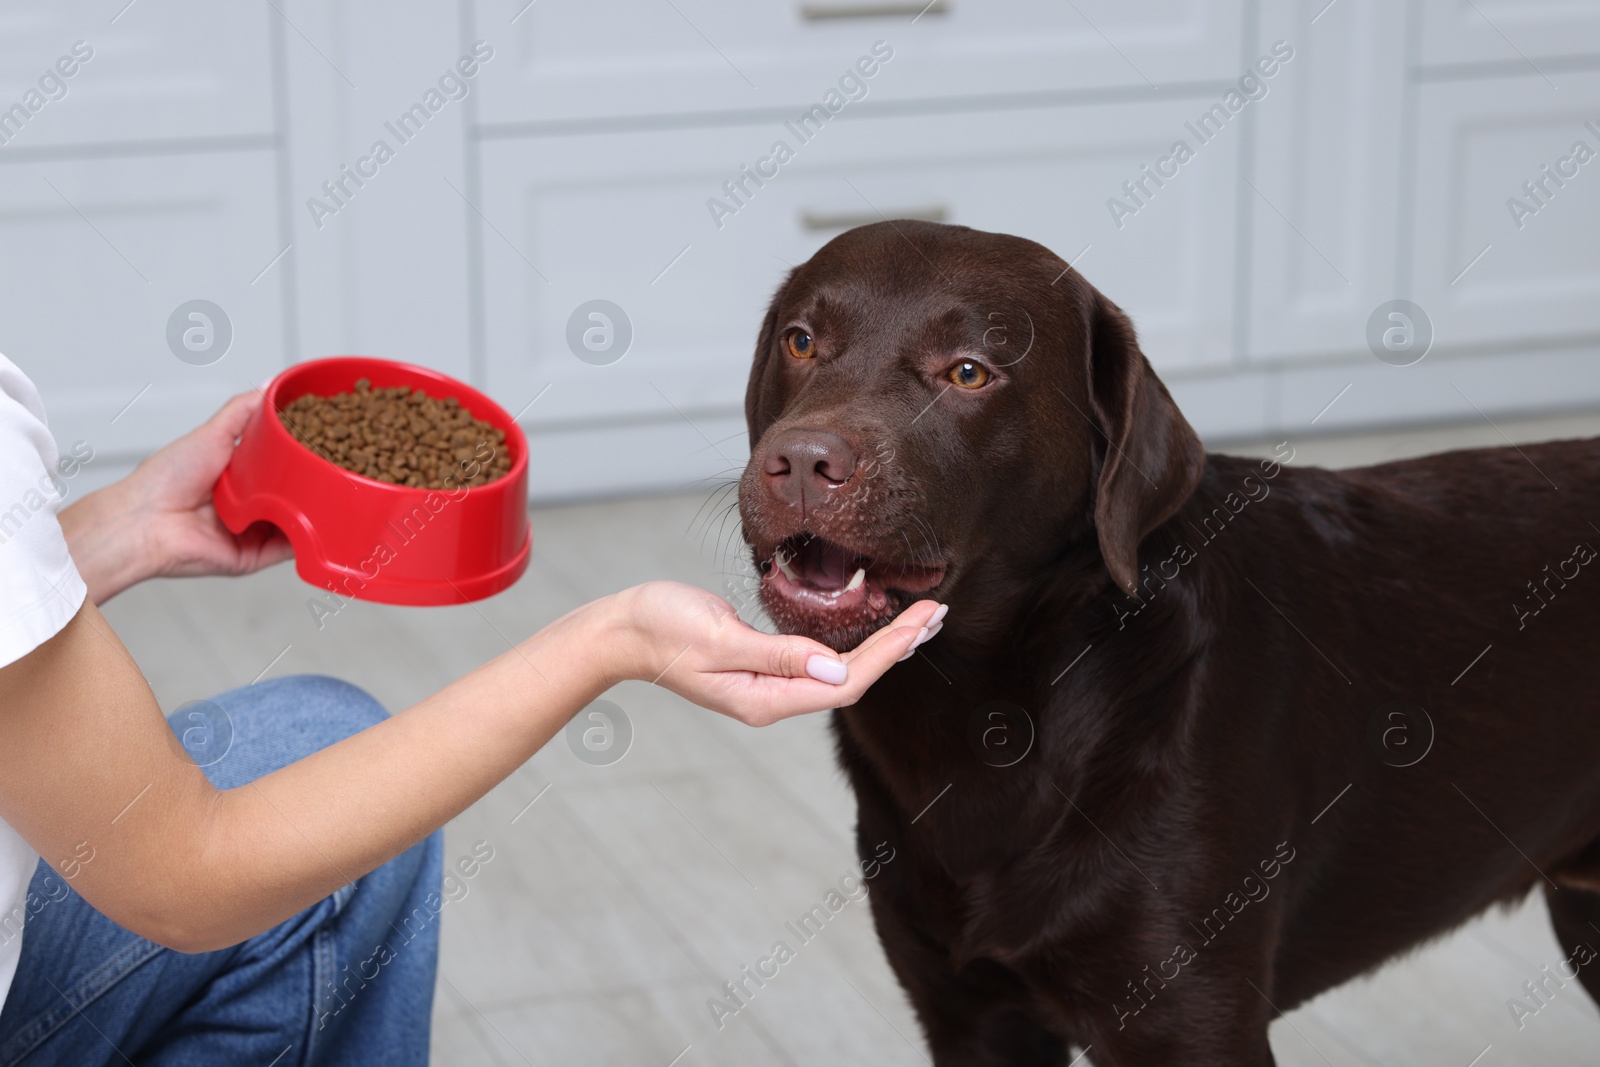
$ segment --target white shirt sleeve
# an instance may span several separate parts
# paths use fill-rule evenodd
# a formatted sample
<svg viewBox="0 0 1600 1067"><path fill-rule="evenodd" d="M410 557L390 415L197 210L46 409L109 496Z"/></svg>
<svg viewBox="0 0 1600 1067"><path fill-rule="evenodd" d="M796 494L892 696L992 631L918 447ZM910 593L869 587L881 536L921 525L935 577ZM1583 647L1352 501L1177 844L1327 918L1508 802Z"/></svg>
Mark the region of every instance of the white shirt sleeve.
<svg viewBox="0 0 1600 1067"><path fill-rule="evenodd" d="M92 449L82 444L63 460L46 425L43 403L31 381L11 361L0 355L0 668L17 661L57 634L78 611L86 598L86 587L73 563L56 513L65 494L66 482L92 455Z"/></svg>

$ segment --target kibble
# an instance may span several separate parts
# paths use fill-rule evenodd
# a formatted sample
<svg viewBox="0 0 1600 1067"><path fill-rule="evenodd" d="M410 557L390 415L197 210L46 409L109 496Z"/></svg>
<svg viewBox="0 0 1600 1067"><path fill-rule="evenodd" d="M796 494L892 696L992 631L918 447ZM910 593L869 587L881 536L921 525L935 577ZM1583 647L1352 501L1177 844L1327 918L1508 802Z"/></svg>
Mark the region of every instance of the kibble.
<svg viewBox="0 0 1600 1067"><path fill-rule="evenodd" d="M353 391L327 396L303 395L278 412L280 421L297 441L339 467L389 484L428 489L454 489L484 485L508 474L511 463L504 432L475 417L454 398L437 398L411 387L373 388L367 378L356 381Z"/></svg>

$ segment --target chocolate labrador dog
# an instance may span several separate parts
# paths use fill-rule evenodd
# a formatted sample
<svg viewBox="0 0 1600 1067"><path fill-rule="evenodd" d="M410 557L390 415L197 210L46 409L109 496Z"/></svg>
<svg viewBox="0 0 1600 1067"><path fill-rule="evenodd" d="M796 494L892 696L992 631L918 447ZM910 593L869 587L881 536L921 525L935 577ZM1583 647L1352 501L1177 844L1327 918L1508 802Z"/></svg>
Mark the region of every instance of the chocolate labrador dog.
<svg viewBox="0 0 1600 1067"><path fill-rule="evenodd" d="M1342 472L1290 467L1292 443L1265 462L1207 454L1141 352L1128 317L1049 250L1021 238L904 220L847 231L787 277L761 327L746 403L753 453L740 485L740 509L768 613L781 629L848 649L918 597L952 605L942 631L833 721L840 755L859 800L858 846L864 859L884 840L898 851L870 895L879 937L940 1065L1063 1065L1080 1048L1100 1067L1257 1067L1273 1063L1267 1026L1283 1012L1498 903L1542 889L1567 958L1550 973L1599 993L1600 828L1600 443L1591 441L1454 453Z"/></svg>

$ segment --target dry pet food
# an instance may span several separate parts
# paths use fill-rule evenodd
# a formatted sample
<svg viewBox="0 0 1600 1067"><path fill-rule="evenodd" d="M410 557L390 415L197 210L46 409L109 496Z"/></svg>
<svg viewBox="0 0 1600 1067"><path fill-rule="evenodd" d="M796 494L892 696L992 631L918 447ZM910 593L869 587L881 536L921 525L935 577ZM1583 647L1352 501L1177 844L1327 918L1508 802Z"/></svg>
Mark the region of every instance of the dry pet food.
<svg viewBox="0 0 1600 1067"><path fill-rule="evenodd" d="M372 388L368 378L356 381L354 391L327 396L303 395L278 412L280 420L298 442L342 468L387 483L427 489L452 489L484 485L505 475L512 464L503 431L471 415L456 398L436 398L412 387Z"/></svg>

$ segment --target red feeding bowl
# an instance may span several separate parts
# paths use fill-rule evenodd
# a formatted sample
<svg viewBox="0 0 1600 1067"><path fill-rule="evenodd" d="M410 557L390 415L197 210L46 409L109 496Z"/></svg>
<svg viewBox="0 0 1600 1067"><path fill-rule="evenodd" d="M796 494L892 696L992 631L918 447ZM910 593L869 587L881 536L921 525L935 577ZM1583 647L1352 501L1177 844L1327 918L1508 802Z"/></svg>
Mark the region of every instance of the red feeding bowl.
<svg viewBox="0 0 1600 1067"><path fill-rule="evenodd" d="M527 442L520 428L500 406L479 391L430 369L387 360L339 356L300 364L280 373L265 390L266 402L247 424L232 459L214 487L214 504L220 520L235 534L262 520L283 530L292 546L300 578L338 596L402 605L439 605L481 599L509 587L527 569L531 548L527 503ZM454 397L474 416L503 431L512 454L510 472L486 485L440 489L409 488L374 480L336 466L294 439L275 413L306 394L329 395L351 391L362 377L375 388L409 386L441 399Z"/></svg>

